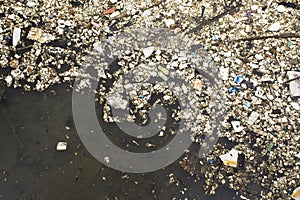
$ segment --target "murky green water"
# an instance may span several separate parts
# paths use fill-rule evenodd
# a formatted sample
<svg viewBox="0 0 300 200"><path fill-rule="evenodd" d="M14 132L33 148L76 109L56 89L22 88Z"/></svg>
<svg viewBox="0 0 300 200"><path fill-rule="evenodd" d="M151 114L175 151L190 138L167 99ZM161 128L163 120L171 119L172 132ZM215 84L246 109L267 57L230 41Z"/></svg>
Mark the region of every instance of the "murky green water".
<svg viewBox="0 0 300 200"><path fill-rule="evenodd" d="M178 161L164 169L155 172L144 174L133 174L123 173L109 168L103 165L91 156L81 143L76 131L72 120L71 101L71 89L65 83L51 88L42 93L34 92L24 92L20 89L7 89L5 95L6 99L1 102L0 123L0 169L8 172L0 175L0 199L33 199L57 200L96 199L127 199L131 200L140 199L156 199L163 200L176 198L177 199L187 199L221 200L238 199L233 191L223 188L218 189L215 196L203 197L202 181L194 183L194 178L180 168ZM58 141L68 141L68 149L64 152L56 152L56 145ZM169 184L168 174L173 173L177 176L181 185ZM184 186L189 189L182 195L182 192ZM65 130L66 126L70 126L71 130Z"/></svg>

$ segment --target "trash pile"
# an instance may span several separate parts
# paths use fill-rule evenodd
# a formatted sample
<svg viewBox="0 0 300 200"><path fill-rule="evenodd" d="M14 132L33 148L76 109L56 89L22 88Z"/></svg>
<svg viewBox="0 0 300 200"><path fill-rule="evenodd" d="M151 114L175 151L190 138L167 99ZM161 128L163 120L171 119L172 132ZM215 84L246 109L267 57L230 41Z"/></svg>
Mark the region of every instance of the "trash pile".
<svg viewBox="0 0 300 200"><path fill-rule="evenodd" d="M218 143L205 157L200 159L191 151L187 152L180 163L183 169L195 176L205 178L204 188L207 194L214 194L219 186L224 185L239 192L242 199L299 199L300 173L299 165L300 161L300 126L299 122L300 114L300 44L300 5L297 0L283 1L278 0L268 1L190 1L186 0L172 1L126 1L112 0L101 1L95 0L86 2L80 1L44 1L29 0L12 2L0 1L0 78L9 87L21 87L28 91L43 91L55 84L66 82L72 83L88 60L90 52L102 52L102 41L132 29L146 29L165 28L178 33L182 33L201 44L217 67L222 81L222 87L226 93L226 112L219 137L227 140L231 147L224 143ZM191 116L190 127L195 121L193 141L201 145L205 132L205 123L210 115L209 98L206 83L187 62L171 63L176 59L166 52L160 52L151 46L133 52L124 52L119 59L120 70L113 74L109 73L109 68L99 70L98 74L103 80L116 78L123 71L129 71L143 61L161 63L157 69L160 78L166 81L172 76L172 69L179 70L194 88L196 94L192 95L187 91L186 96L197 100L197 110L202 113L197 115L191 110L185 117ZM152 95L159 91L162 96L159 101L170 105L176 101L175 95L162 86L157 87L148 85L137 89L124 88L132 91L130 106L135 117L140 117L142 125L148 123L147 119L148 103ZM126 104L123 98L106 89L105 85L97 91L100 96L99 103L105 103L104 97L108 97L108 105L124 110ZM111 122L118 120L109 115L110 109L107 104L106 111L106 121ZM62 142L57 144L57 151L67 150L67 144ZM147 79L147 73L136 71L141 79ZM89 87L90 82L82 82L81 87ZM120 82L120 89L129 86ZM180 85L181 90L185 91L184 85ZM175 122L179 116L173 115ZM174 183L174 174L170 175Z"/></svg>

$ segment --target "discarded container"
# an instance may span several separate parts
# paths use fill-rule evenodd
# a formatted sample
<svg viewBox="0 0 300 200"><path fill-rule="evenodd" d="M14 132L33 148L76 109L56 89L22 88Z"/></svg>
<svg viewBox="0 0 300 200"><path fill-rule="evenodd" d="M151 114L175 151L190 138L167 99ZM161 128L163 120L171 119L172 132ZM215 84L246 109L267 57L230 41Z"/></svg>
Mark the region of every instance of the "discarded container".
<svg viewBox="0 0 300 200"><path fill-rule="evenodd" d="M232 149L227 153L219 156L221 160L222 160L224 165L233 167L237 167L238 163L238 155L240 152L234 149Z"/></svg>
<svg viewBox="0 0 300 200"><path fill-rule="evenodd" d="M293 191L292 195L292 198L296 200L300 200L300 187L298 187Z"/></svg>
<svg viewBox="0 0 300 200"><path fill-rule="evenodd" d="M67 150L67 142L58 142L56 148L57 151L63 151Z"/></svg>

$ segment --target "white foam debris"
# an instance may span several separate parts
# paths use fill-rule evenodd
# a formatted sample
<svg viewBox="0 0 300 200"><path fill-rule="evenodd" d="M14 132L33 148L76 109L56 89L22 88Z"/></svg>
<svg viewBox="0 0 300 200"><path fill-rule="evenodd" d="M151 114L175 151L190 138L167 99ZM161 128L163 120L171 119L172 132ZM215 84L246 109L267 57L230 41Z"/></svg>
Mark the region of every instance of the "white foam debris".
<svg viewBox="0 0 300 200"><path fill-rule="evenodd" d="M13 35L13 42L12 40L13 46L17 46L17 45L21 38L21 29L19 28L14 28Z"/></svg>

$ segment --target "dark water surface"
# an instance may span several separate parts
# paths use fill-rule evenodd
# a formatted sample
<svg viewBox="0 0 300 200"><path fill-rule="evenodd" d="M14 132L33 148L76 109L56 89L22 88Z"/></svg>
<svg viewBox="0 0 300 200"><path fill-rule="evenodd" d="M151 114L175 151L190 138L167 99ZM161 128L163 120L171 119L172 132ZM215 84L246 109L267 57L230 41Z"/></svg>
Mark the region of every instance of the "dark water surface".
<svg viewBox="0 0 300 200"><path fill-rule="evenodd" d="M53 87L41 93L37 92L25 92L21 89L6 89L5 98L0 105L0 172L0 199L6 199L10 200L17 199L73 200L90 199L128 199L132 200L141 199L153 199L166 200L175 198L180 199L223 200L238 199L233 191L223 188L218 189L216 196L203 196L202 181L194 183L194 178L181 169L177 161L164 169L146 174L132 174L124 173L108 168L92 157L82 144L77 134L72 120L71 99L72 89L66 84L61 84ZM64 152L56 152L56 145L58 141L68 141L68 149ZM169 184L168 174L173 173L181 181L181 185ZM180 194L184 187L189 188L184 194ZM70 126L71 130L65 130L66 126ZM65 135L69 136L68 140Z"/></svg>

